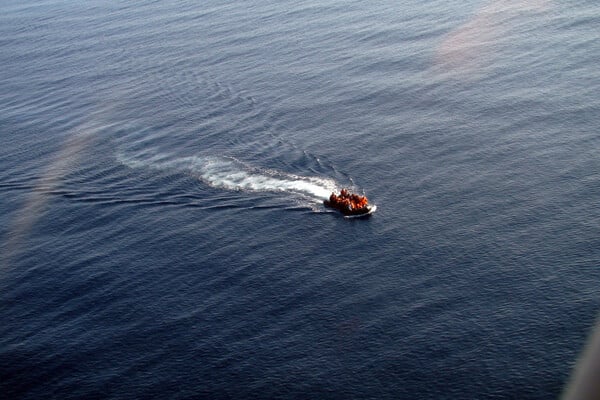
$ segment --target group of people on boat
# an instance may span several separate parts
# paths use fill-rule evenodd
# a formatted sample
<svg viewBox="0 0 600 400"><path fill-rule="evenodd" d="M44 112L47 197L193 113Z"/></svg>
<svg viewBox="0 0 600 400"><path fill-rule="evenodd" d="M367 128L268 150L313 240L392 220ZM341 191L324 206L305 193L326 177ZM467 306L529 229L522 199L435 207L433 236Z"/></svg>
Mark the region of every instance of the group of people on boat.
<svg viewBox="0 0 600 400"><path fill-rule="evenodd" d="M329 198L329 202L330 206L341 210L348 211L357 211L362 210L367 208L368 204L368 200L366 196L361 196L350 192L346 189L342 189L339 195L332 193Z"/></svg>

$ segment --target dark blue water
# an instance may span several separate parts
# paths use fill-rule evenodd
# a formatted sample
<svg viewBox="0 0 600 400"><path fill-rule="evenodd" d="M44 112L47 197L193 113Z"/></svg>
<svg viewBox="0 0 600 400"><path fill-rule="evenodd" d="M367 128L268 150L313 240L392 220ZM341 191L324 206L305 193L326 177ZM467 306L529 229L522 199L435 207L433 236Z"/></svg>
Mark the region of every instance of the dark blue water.
<svg viewBox="0 0 600 400"><path fill-rule="evenodd" d="M514 0L337 2L330 0L282 1L152 1L130 2L4 1L0 7L0 389L1 398L94 398L551 399L561 395L600 309L600 68L600 9L595 1ZM348 220L323 208L321 200L342 187L364 192L379 209L369 220Z"/></svg>

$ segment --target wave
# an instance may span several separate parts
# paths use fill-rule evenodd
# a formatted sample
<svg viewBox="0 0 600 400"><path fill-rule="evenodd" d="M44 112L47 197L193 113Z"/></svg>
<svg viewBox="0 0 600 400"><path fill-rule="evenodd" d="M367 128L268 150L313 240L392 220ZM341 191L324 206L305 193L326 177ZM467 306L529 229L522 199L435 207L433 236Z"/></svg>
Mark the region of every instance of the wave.
<svg viewBox="0 0 600 400"><path fill-rule="evenodd" d="M331 192L338 190L338 186L333 179L297 175L275 170L254 167L232 157L217 157L213 156L205 157L198 156L178 157L170 157L166 155L156 155L144 157L129 157L122 153L117 153L117 160L130 168L149 168L159 170L185 172L192 175L211 187L228 190L261 192L280 192L296 194L311 198L317 202L327 198Z"/></svg>

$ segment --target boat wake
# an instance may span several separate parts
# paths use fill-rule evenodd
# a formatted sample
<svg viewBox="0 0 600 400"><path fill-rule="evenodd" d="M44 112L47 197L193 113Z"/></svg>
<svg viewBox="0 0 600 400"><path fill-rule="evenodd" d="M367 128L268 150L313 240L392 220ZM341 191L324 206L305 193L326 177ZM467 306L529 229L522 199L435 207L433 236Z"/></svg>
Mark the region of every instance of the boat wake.
<svg viewBox="0 0 600 400"><path fill-rule="evenodd" d="M194 156L174 158L162 155L158 155L143 157L129 157L120 152L117 156L119 162L131 168L147 168L165 171L177 171L189 174L212 187L226 190L260 192L281 192L299 195L320 203L336 190L338 186L334 180L325 178L301 176L280 171L254 167L232 157L208 157Z"/></svg>
<svg viewBox="0 0 600 400"><path fill-rule="evenodd" d="M336 188L336 184L333 180L315 177L306 177L272 170L253 168L233 158L212 158L195 159L191 171L199 173L199 177L206 183L214 187L232 190L265 191L278 192L289 192L303 194L321 200L325 198Z"/></svg>

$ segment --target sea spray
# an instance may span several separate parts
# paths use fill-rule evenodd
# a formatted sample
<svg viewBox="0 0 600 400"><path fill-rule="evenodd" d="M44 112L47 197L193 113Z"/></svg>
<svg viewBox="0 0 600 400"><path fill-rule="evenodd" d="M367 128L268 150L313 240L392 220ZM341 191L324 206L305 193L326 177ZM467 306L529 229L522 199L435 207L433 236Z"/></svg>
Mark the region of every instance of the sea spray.
<svg viewBox="0 0 600 400"><path fill-rule="evenodd" d="M328 197L331 192L337 190L338 185L333 179L316 177L301 176L271 169L257 168L232 157L218 157L214 156L204 157L199 156L177 157L171 157L167 155L158 154L135 157L128 156L121 152L117 154L117 160L131 168L147 168L166 171L170 170L188 173L210 186L226 190L280 192L300 194L319 201Z"/></svg>

